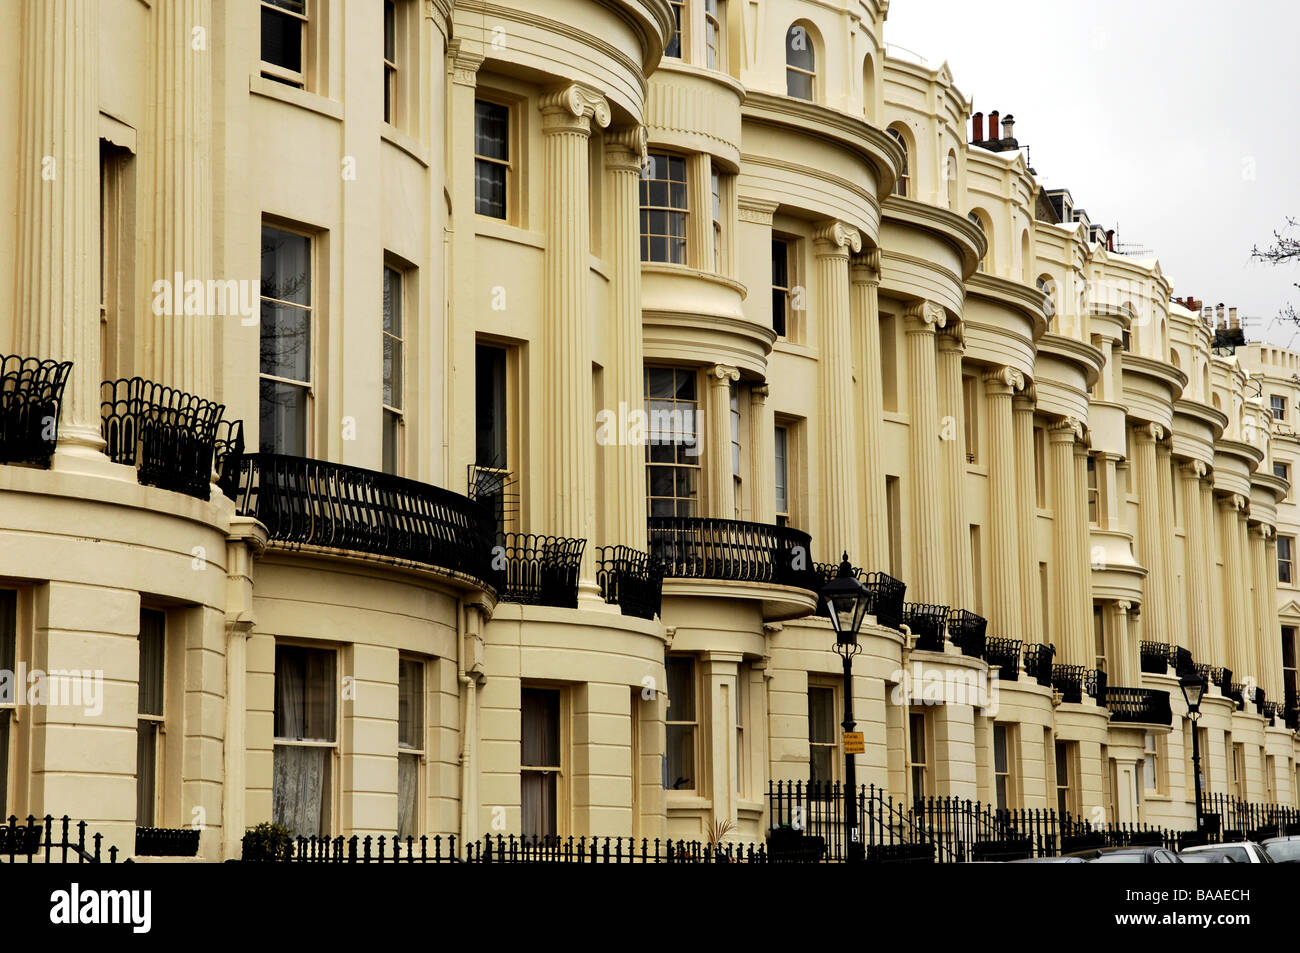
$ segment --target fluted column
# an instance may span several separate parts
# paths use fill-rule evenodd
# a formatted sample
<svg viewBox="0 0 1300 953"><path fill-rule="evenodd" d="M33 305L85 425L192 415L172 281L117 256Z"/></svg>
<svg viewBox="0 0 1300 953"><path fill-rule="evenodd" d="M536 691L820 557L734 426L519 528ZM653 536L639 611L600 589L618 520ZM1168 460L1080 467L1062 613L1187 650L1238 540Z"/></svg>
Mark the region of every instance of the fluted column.
<svg viewBox="0 0 1300 953"><path fill-rule="evenodd" d="M909 598L918 602L942 603L948 592L944 539L948 536L941 493L933 485L939 477L939 422L937 408L936 332L946 324L946 311L935 303L919 302L906 311L905 329L909 384L911 509L912 521L911 548L911 578L907 580Z"/></svg>
<svg viewBox="0 0 1300 953"><path fill-rule="evenodd" d="M59 448L92 454L105 446L100 434L101 343L98 274L99 218L98 64L100 4L94 0L28 0L21 6L22 62L11 74L19 89L18 141L10 147L16 159L18 212L15 239L17 258L14 274L15 353L25 357L74 362L64 392L58 429Z"/></svg>
<svg viewBox="0 0 1300 953"><path fill-rule="evenodd" d="M1141 687L1140 647L1130 626L1131 603L1127 601L1115 601L1110 608L1111 623L1109 627L1111 638L1106 646L1108 683L1113 686Z"/></svg>
<svg viewBox="0 0 1300 953"><path fill-rule="evenodd" d="M1253 583L1253 628L1250 639L1252 654L1255 659L1254 675L1260 688L1266 693L1266 700L1278 701L1282 700L1272 694L1270 687L1274 679L1273 658L1269 644L1269 634L1273 628L1271 620L1276 613L1269 601L1269 592L1267 584L1267 555L1266 540L1270 532L1270 528L1262 524L1255 524L1249 528L1249 549L1251 557L1251 576Z"/></svg>
<svg viewBox="0 0 1300 953"><path fill-rule="evenodd" d="M603 98L575 84L541 98L544 163L543 203L546 234L543 274L543 338L541 343L545 404L539 427L549 490L543 497L541 531L550 535L587 539L581 579L590 583L593 545L594 414L592 404L589 291L589 177L588 146L592 118L602 128L610 123L610 107Z"/></svg>
<svg viewBox="0 0 1300 953"><path fill-rule="evenodd" d="M1036 556L1037 494L1035 466L1034 433L1035 397L1031 385L1013 399L1013 427L1015 447L1017 528L1018 532L1020 593L1022 612L1022 636L1027 642L1042 641L1042 609L1038 561Z"/></svg>
<svg viewBox="0 0 1300 953"><path fill-rule="evenodd" d="M1265 572L1264 577L1267 588L1267 603L1270 611L1265 615L1262 651L1266 651L1271 660L1269 668L1269 681L1266 686L1267 699L1281 703L1284 698L1283 665L1282 647L1277 612L1277 556L1276 531L1270 531L1265 542Z"/></svg>
<svg viewBox="0 0 1300 953"><path fill-rule="evenodd" d="M1054 627L1057 637L1057 663L1091 666L1092 658L1088 635L1082 624L1083 604L1075 583L1081 565L1088 566L1083 557L1083 544L1078 534L1073 448L1080 426L1077 420L1067 419L1052 426L1049 431L1050 458L1053 494L1053 519L1054 555L1057 597L1054 607Z"/></svg>
<svg viewBox="0 0 1300 953"><path fill-rule="evenodd" d="M1015 504L1017 491L1015 448L1012 415L1012 398L1024 385L1023 375L1013 368L1002 367L984 377L989 440L989 518L991 533L991 562L990 571L991 593L989 620L992 633L999 637L1022 638L1023 619L1020 600L1019 507Z"/></svg>
<svg viewBox="0 0 1300 953"><path fill-rule="evenodd" d="M1173 481L1171 448L1168 441L1162 441L1156 444L1156 481L1159 504L1158 513L1160 524L1162 571L1159 575L1158 584L1164 615L1170 627L1161 640L1170 644L1186 646L1186 634L1177 630L1176 580L1174 575L1175 555L1175 519L1173 509Z"/></svg>
<svg viewBox="0 0 1300 953"><path fill-rule="evenodd" d="M940 389L941 441L940 446L945 484L944 496L948 507L947 522L950 528L948 601L953 607L973 609L973 586L969 526L965 495L966 460L964 446L965 421L963 391L962 361L965 350L961 324L955 323L949 325L938 337L938 372Z"/></svg>
<svg viewBox="0 0 1300 953"><path fill-rule="evenodd" d="M878 301L879 271L879 250L874 249L852 259L851 273L850 304L852 320L859 329L860 343L859 371L862 413L861 427L864 452L863 467L865 532L862 565L869 570L887 570L890 560L887 498L881 446L881 434L884 416Z"/></svg>
<svg viewBox="0 0 1300 953"><path fill-rule="evenodd" d="M1209 542L1203 521L1200 493L1201 480L1207 470L1201 461L1188 461L1180 467L1181 498L1186 539L1186 562L1185 620L1187 628L1187 646L1198 664L1211 664L1211 658L1209 589L1211 585L1204 554Z"/></svg>
<svg viewBox="0 0 1300 953"><path fill-rule="evenodd" d="M211 0L173 0L153 6L155 67L153 71L152 122L154 148L149 160L153 209L153 281L162 280L171 284L173 302L183 302L188 282L213 280L212 203L213 183L211 165L212 117L212 49L193 49L195 27L212 31ZM202 397L215 398L216 323L223 319L209 314L186 314L187 308L176 307L174 313L150 314L143 324L147 330L140 341L143 373L156 381Z"/></svg>
<svg viewBox="0 0 1300 953"><path fill-rule="evenodd" d="M857 421L854 406L852 332L850 318L849 254L861 251L861 233L841 221L822 223L814 236L820 306L820 350L821 442L822 530L815 544L824 561L832 562L844 551L856 560L861 559L862 545L858 487L861 481L856 445Z"/></svg>
<svg viewBox="0 0 1300 953"><path fill-rule="evenodd" d="M773 411L768 401L770 387L765 384L750 387L751 452L750 459L753 513L752 518L754 522L772 524L776 522L775 477L775 424ZM787 461L787 481L789 477L789 461Z"/></svg>
<svg viewBox="0 0 1300 953"><path fill-rule="evenodd" d="M641 282L639 240L639 179L646 148L646 130L641 125L607 134L605 141L605 191L604 195L606 259L611 277L605 317L610 357L605 369L606 401L618 419L625 419L619 408L621 404L630 412L644 408L644 369L641 315ZM617 440L604 447L605 460L604 521L608 544L621 544L643 551L647 548L645 448L626 440Z"/></svg>
<svg viewBox="0 0 1300 953"><path fill-rule="evenodd" d="M1138 558L1147 571L1144 588L1144 634L1149 641L1171 642L1171 632L1164 599L1161 594L1162 578L1168 571L1163 552L1157 469L1156 442L1163 437L1163 428L1154 424L1144 424L1133 428L1133 455L1132 468L1139 500Z"/></svg>
<svg viewBox="0 0 1300 953"><path fill-rule="evenodd" d="M706 408L707 431L704 454L710 516L732 520L735 516L735 498L731 446L731 414L730 407L731 385L739 379L738 368L726 365L715 365L707 371L708 390Z"/></svg>
<svg viewBox="0 0 1300 953"><path fill-rule="evenodd" d="M1216 666L1225 666L1228 653L1228 625L1225 619L1225 574L1219 571L1219 556L1223 551L1221 520L1214 498L1212 475L1208 474L1202 479L1200 492L1202 511L1202 523L1205 531L1206 543L1204 558L1210 607L1209 618L1209 630L1210 656L1204 659L1198 658L1196 662Z"/></svg>
<svg viewBox="0 0 1300 953"><path fill-rule="evenodd" d="M1075 623L1078 628L1078 638L1087 649L1090 669L1095 665L1092 612L1093 604L1091 584L1092 578L1091 541L1087 501L1087 462L1089 448L1082 426L1077 431L1073 449L1075 476L1074 482L1075 502L1074 516L1076 524L1075 536L1078 541L1078 552L1072 588L1075 595Z"/></svg>
<svg viewBox="0 0 1300 953"><path fill-rule="evenodd" d="M1233 671L1234 681L1247 675L1242 631L1245 602L1243 595L1243 568L1238 537L1237 512L1243 502L1239 495L1228 495L1219 499L1219 524L1221 547L1224 557L1223 593L1225 598L1224 613L1226 658L1224 664Z"/></svg>

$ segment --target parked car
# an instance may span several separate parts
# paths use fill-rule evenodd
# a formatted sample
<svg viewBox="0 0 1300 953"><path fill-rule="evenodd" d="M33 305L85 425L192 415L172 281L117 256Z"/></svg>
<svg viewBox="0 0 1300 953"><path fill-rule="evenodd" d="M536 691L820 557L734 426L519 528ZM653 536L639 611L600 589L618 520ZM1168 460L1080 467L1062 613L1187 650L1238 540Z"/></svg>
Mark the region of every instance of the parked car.
<svg viewBox="0 0 1300 953"><path fill-rule="evenodd" d="M1270 863L1274 862L1267 852L1257 843L1250 841L1202 845L1184 848L1181 852L1182 857L1199 854L1209 854L1227 857L1236 863Z"/></svg>
<svg viewBox="0 0 1300 953"><path fill-rule="evenodd" d="M1272 838L1262 841L1261 845L1271 860L1275 863L1300 863L1300 835Z"/></svg>
<svg viewBox="0 0 1300 953"><path fill-rule="evenodd" d="M1227 864L1234 863L1233 859L1226 855L1208 852L1201 852L1191 853L1183 852L1178 855L1183 863L1213 864Z"/></svg>
<svg viewBox="0 0 1300 953"><path fill-rule="evenodd" d="M1027 858L1010 861L1012 863L1086 863L1086 859L1076 856L1050 856L1048 857Z"/></svg>
<svg viewBox="0 0 1300 953"><path fill-rule="evenodd" d="M1116 863L1135 864L1166 863L1181 863L1180 858L1173 852L1161 847L1149 847L1109 847L1093 848L1068 854L1067 857L1079 857L1089 863L1103 863L1112 864Z"/></svg>

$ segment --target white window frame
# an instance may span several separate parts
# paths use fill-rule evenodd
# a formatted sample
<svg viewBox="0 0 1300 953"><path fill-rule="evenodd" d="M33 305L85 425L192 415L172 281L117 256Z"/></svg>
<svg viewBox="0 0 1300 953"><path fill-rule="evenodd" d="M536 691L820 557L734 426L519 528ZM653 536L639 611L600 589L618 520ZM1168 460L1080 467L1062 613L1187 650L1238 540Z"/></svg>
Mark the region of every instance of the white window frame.
<svg viewBox="0 0 1300 953"><path fill-rule="evenodd" d="M300 42L300 61L302 69L297 71L260 59L260 69L262 76L306 90L308 86L309 58L310 53L309 32L312 28L311 9L312 0L302 0L303 13L287 9L272 0L260 0L259 9L269 9L278 14L301 21L299 38ZM260 54L261 27L259 18L259 58Z"/></svg>

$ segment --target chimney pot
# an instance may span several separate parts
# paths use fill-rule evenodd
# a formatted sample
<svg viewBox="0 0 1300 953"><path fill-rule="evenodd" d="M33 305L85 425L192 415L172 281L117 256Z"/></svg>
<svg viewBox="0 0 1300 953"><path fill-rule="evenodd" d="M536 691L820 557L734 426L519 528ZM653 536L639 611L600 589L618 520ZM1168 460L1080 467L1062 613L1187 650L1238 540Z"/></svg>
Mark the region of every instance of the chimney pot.
<svg viewBox="0 0 1300 953"><path fill-rule="evenodd" d="M989 113L988 132L988 140L993 140L998 137L999 121L999 111L995 110Z"/></svg>
<svg viewBox="0 0 1300 953"><path fill-rule="evenodd" d="M1235 329L1240 327L1240 322L1238 316L1238 307L1231 307L1229 310L1229 327Z"/></svg>
<svg viewBox="0 0 1300 953"><path fill-rule="evenodd" d="M1008 114L1005 118L1001 120L1002 136L1003 139L1014 139L1014 115Z"/></svg>
<svg viewBox="0 0 1300 953"><path fill-rule="evenodd" d="M976 112L973 117L974 126L972 142L980 142L984 141L984 116L983 112Z"/></svg>

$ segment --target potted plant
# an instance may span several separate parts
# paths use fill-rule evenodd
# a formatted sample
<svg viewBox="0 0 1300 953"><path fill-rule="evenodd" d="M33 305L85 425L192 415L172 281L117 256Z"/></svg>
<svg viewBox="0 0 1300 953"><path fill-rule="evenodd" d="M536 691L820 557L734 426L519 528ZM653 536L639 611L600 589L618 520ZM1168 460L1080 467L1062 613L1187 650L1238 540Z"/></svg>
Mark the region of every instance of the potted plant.
<svg viewBox="0 0 1300 953"><path fill-rule="evenodd" d="M246 831L243 837L242 848L242 860L259 862L287 860L293 841L293 834L287 827L268 822L262 822Z"/></svg>

